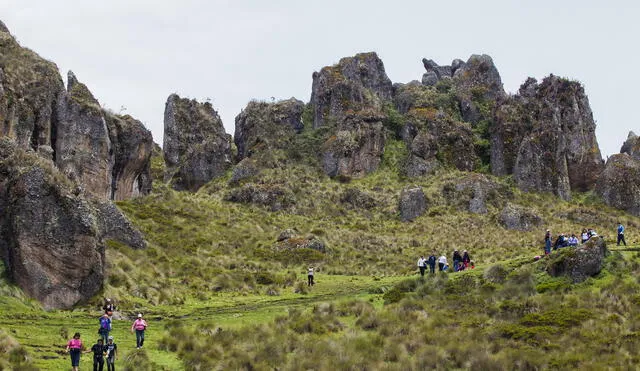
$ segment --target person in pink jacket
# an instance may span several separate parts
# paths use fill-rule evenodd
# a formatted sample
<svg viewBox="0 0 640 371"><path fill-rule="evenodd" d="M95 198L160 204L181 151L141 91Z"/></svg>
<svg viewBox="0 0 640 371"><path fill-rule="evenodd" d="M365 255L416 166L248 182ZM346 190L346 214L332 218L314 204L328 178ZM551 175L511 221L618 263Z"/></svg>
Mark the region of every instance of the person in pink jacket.
<svg viewBox="0 0 640 371"><path fill-rule="evenodd" d="M144 333L146 329L147 325L146 321L142 318L142 314L138 314L138 318L136 319L132 325L131 329L131 333L136 332L136 339L137 349L138 349L142 348L144 341Z"/></svg>

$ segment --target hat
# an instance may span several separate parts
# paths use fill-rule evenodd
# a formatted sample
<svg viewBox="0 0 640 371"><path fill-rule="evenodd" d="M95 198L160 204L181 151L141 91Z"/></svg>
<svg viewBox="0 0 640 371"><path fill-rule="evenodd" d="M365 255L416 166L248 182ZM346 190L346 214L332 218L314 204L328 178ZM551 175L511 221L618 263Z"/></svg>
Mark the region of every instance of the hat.
<svg viewBox="0 0 640 371"><path fill-rule="evenodd" d="M108 339L109 340L114 340L114 337L113 336L109 336Z"/></svg>
<svg viewBox="0 0 640 371"><path fill-rule="evenodd" d="M142 318L143 316L140 312L138 315L138 318Z"/></svg>
<svg viewBox="0 0 640 371"><path fill-rule="evenodd" d="M107 298L106 301L109 302L112 300L109 298Z"/></svg>

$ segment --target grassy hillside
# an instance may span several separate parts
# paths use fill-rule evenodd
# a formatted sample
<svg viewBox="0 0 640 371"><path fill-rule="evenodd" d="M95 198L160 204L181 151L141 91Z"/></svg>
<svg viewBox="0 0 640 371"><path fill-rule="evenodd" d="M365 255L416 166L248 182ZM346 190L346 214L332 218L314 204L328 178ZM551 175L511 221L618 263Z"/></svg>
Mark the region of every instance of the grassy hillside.
<svg viewBox="0 0 640 371"><path fill-rule="evenodd" d="M301 164L262 170L259 176L230 186L226 177L212 182L195 194L175 192L159 184L150 196L117 204L146 235L150 248L138 251L110 242L104 293L76 311L46 311L5 280L0 282L0 369L63 369L69 365L63 349L68 336L79 330L87 343L94 340L102 297L116 298L126 319L143 311L151 323L145 350L135 351L128 319L115 322L114 335L122 350L121 369L177 370L220 369L382 369L500 369L637 367L638 359L633 350L637 345L639 253L632 248L612 254L603 273L576 286L562 278L552 278L544 272L545 261L534 263L532 257L541 254L544 230L548 227L556 232L578 232L585 227L594 228L612 244L616 221L627 225L627 242L637 247L639 219L602 205L592 194L578 194L568 203L550 195L523 193L513 187L510 179L487 177L500 187L487 198L487 214L470 214L464 192L452 192L452 187L470 174L447 169L430 178L405 179L394 170L403 155L400 143L390 143L381 170L363 179L331 180L313 167ZM469 250L477 266L476 270L417 279L416 258L433 250L450 257L454 248ZM419 184L424 190L430 206L425 214L411 223L400 222L397 202L402 187ZM508 203L520 205L545 220L538 229L527 232L507 231L498 222L501 209ZM230 194L247 191L272 190L283 209L276 211L268 204L229 203ZM325 253L277 241L278 234L287 229L297 229L300 241L314 235L326 245ZM317 268L317 285L309 290L304 272L310 264ZM84 355L82 364L89 367L91 356Z"/></svg>

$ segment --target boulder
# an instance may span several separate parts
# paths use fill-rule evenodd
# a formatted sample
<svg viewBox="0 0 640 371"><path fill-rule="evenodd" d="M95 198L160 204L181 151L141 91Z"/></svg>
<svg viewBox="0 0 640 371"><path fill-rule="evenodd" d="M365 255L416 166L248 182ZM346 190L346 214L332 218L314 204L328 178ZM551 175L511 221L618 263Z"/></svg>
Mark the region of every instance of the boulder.
<svg viewBox="0 0 640 371"><path fill-rule="evenodd" d="M375 198L367 193L357 188L347 188L340 197L340 202L344 204L348 205L352 208L357 209L366 209L366 210L374 208L376 206L377 202Z"/></svg>
<svg viewBox="0 0 640 371"><path fill-rule="evenodd" d="M487 203L497 207L504 204L504 198L510 198L512 195L508 187L502 185L491 180L484 175L475 173L472 173L457 181L453 187L446 185L443 188L443 194L448 203L452 203L463 204L469 212L476 214L486 214L488 211Z"/></svg>
<svg viewBox="0 0 640 371"><path fill-rule="evenodd" d="M500 224L505 228L509 230L530 231L541 226L543 221L540 217L530 210L523 207L508 203L503 209L499 217Z"/></svg>
<svg viewBox="0 0 640 371"><path fill-rule="evenodd" d="M596 186L595 190L603 199L607 205L626 211L636 216L640 216L640 160L635 159L626 153L612 155L608 159L605 168L600 177Z"/></svg>
<svg viewBox="0 0 640 371"><path fill-rule="evenodd" d="M123 116L110 114L105 115L110 140L112 144L114 161L113 160L111 195L111 200L123 200L146 195L150 193L152 188L151 165L151 156L154 148L154 144L151 132L139 121L128 115Z"/></svg>
<svg viewBox="0 0 640 371"><path fill-rule="evenodd" d="M235 128L234 141L238 150L237 159L241 160L256 153L266 154L278 149L285 149L289 141L304 128L302 121L302 114L304 107L304 103L294 98L273 103L251 101L235 119Z"/></svg>
<svg viewBox="0 0 640 371"><path fill-rule="evenodd" d="M0 210L0 255L7 266L10 277L29 295L42 302L45 308L69 308L76 304L84 302L96 294L101 288L104 277L105 247L106 240L114 240L135 248L146 246L142 236L111 203L98 201L86 197L78 189L78 184L65 177L54 165L52 161L40 158L35 153L24 151L14 142L5 138L0 140Z"/></svg>
<svg viewBox="0 0 640 371"><path fill-rule="evenodd" d="M164 121L164 157L166 166L165 181L170 182L172 187L177 190L197 191L200 187L213 179L224 175L232 164L231 145L231 136L225 133L222 121L210 103L200 103L195 100L181 98L175 94L171 94L166 103Z"/></svg>
<svg viewBox="0 0 640 371"><path fill-rule="evenodd" d="M589 277L597 275L601 270L603 266L605 257L608 252L605 241L602 237L593 237L586 243L578 247L561 249L555 257L547 263L547 271L551 276L556 277L564 275L569 277L575 284L583 281Z"/></svg>
<svg viewBox="0 0 640 371"><path fill-rule="evenodd" d="M113 161L112 154L112 147L104 115L99 103L93 96L85 85L77 80L73 72L69 71L67 93L60 95L56 108L55 143L55 164L66 176L83 184L86 190L99 199L109 200L111 196Z"/></svg>
<svg viewBox="0 0 640 371"><path fill-rule="evenodd" d="M405 188L401 191L399 203L399 210L401 221L411 221L424 214L427 209L427 199L421 187L417 186L410 186Z"/></svg>
<svg viewBox="0 0 640 371"><path fill-rule="evenodd" d="M529 78L521 87L517 96L499 100L494 117L495 124L491 129L491 168L495 175L513 174L519 187L527 191L536 191L551 192L565 199L571 198L571 190L586 191L593 188L599 175L603 168L603 163L595 134L595 126L588 100L580 83L567 80L551 75L538 84L535 79Z"/></svg>
<svg viewBox="0 0 640 371"><path fill-rule="evenodd" d="M630 131L626 140L621 148L620 153L627 153L636 160L640 160L640 138L632 131Z"/></svg>
<svg viewBox="0 0 640 371"><path fill-rule="evenodd" d="M285 230L280 233L277 239L277 242L281 242L282 241L287 240L294 237L298 235L298 231L296 229L292 229L290 228Z"/></svg>
<svg viewBox="0 0 640 371"><path fill-rule="evenodd" d="M260 168L256 162L258 162L252 158L244 158L234 167L232 171L232 175L229 183L233 185L238 184L242 180L251 178L257 176L260 172Z"/></svg>

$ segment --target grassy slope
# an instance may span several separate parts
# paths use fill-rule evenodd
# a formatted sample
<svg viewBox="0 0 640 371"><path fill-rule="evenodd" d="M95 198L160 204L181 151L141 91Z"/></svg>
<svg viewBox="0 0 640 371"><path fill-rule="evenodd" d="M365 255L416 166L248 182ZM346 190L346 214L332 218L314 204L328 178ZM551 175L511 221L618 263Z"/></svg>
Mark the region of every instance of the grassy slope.
<svg viewBox="0 0 640 371"><path fill-rule="evenodd" d="M479 279L483 269L497 262L508 262L515 267L540 253L542 230L527 232L506 231L496 222L502 200L485 215L469 214L463 205L447 202L442 195L442 186L465 175L458 172L444 172L433 178L405 180L392 170L397 160L391 155L386 157L381 170L363 179L342 183L328 179L312 168L301 166L263 171L256 182L269 185L277 184L287 188L296 200L289 210L273 212L262 206L234 204L223 200L228 188L225 178L215 181L196 194L178 193L158 185L156 193L144 198L120 203L120 207L146 234L151 246L140 252L113 243L108 250L108 277L103 295L116 298L129 317L142 310L151 321L148 345L143 352L136 352L129 346L134 338L127 332L129 321L116 322L114 334L126 357L139 366L153 362L151 369L179 369L184 366L178 357L194 368L193 355L200 345L192 343L188 349L171 341L194 331L193 326L215 329L220 327L243 334L243 328L262 323L267 334L291 333L303 350L310 335L316 343L352 332L369 349L392 352L390 340L377 344L376 336L384 337L394 318L415 320L416 312L426 311L442 321L451 332L456 325L455 317L448 314L457 300L438 282L435 293L445 293L437 300L423 301L424 289L411 287L418 299L405 299L400 305L422 308L391 315L399 303L380 309L383 298L394 301L392 287L415 273L415 259L433 249L450 256L453 248L468 249L479 266L473 274ZM93 340L97 320L99 297L72 312L45 312L6 282L2 282L0 300L0 327L25 347L36 366L42 369L63 369L69 361L61 352L68 335L78 330ZM604 206L588 194L578 195L569 203L548 195L522 193L516 190L509 201L527 207L539 214L554 231L578 231L587 226L596 228L601 234L613 236L614 221L621 220L628 228L627 242L637 243L635 230L640 224L638 219ZM484 285L478 284L471 299L454 312L469 317L461 326L467 330L480 323L493 321L494 312L473 309L527 306L531 300L545 303L565 294L568 284L536 273L533 285L543 291L538 294L508 283L496 285L488 299L482 299ZM337 302L339 307L353 298L374 302L370 316L377 318L378 330L365 329L351 308L336 320L345 328L308 335L291 330L300 319L295 308L316 308L319 302ZM397 198L403 186L421 184L431 202L430 212L411 223L401 223L397 216ZM304 250L282 251L274 248L276 236L285 228L297 228L302 235L315 234L327 243L327 254ZM354 209L339 201L346 188L357 188L371 195L377 202L373 209ZM567 294L580 302L610 283L611 276L605 275L573 289ZM372 368L388 363L416 367L414 354L396 350L401 355L380 359L374 356ZM304 270L310 263L318 268L318 286L306 294ZM558 211L579 210L594 217L589 226L567 218ZM481 334L501 349L515 339L504 340L504 332ZM441 363L466 368L448 355L440 354ZM209 361L232 366L224 355L209 355ZM301 366L285 356L272 361L286 364L292 368ZM405 335L387 337L409 349ZM503 325L518 325L518 317L505 316ZM419 300L416 305L402 304L405 300ZM247 346L240 340L229 348ZM513 290L512 304L504 295ZM436 344L432 341L444 352L450 344ZM509 178L494 180L508 186ZM89 363L91 358L86 354L82 362ZM288 318L273 321L289 312ZM499 362L510 359L504 354Z"/></svg>

